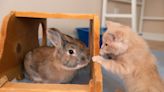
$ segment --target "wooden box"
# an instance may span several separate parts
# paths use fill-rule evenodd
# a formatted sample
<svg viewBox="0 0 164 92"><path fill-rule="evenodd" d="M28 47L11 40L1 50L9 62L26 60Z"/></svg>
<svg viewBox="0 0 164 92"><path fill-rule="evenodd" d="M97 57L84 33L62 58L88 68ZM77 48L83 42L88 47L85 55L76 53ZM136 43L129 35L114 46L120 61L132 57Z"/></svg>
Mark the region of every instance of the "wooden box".
<svg viewBox="0 0 164 92"><path fill-rule="evenodd" d="M24 83L20 83L11 82L11 80L15 78L19 79L21 78L23 74L22 67L25 54L29 51L37 47L39 47L38 36L38 27L40 23L42 26L43 37L42 40L42 45L46 45L47 41L46 39L47 37L46 33L47 25L47 18L69 19L88 19L90 22L90 29L91 27L90 36L90 43L89 45L90 49L90 53L92 56L98 54L99 50L99 21L98 16L97 16L93 14L71 14L49 13L27 12L19 12L13 11L3 19L2 28L0 34L0 92L102 92L102 76L101 69L100 65L96 63L92 63L92 77L88 84L54 84Z"/></svg>

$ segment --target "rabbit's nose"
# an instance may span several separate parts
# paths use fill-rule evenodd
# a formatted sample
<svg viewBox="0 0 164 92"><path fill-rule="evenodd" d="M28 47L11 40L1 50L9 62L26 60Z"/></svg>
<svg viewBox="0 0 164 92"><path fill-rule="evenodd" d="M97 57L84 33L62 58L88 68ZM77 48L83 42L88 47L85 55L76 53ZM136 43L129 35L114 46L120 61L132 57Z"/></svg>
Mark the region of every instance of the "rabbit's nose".
<svg viewBox="0 0 164 92"><path fill-rule="evenodd" d="M82 58L81 56L81 60L84 61L87 59L83 56Z"/></svg>

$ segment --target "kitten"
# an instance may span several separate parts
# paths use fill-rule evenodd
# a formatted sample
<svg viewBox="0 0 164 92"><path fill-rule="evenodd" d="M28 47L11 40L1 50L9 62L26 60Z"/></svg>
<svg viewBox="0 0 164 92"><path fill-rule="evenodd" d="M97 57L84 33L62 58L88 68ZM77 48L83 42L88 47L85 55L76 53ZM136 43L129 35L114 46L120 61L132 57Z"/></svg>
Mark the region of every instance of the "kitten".
<svg viewBox="0 0 164 92"><path fill-rule="evenodd" d="M95 56L92 58L94 62L100 63L105 69L119 75L123 80L127 89L128 92L164 92L164 83L163 83L157 70L157 68L155 64L156 59L155 58L151 53L148 46L147 45L143 39L134 32L127 26L112 22L108 22L107 25L108 29L109 28L103 35L103 43L100 50L100 56Z"/></svg>

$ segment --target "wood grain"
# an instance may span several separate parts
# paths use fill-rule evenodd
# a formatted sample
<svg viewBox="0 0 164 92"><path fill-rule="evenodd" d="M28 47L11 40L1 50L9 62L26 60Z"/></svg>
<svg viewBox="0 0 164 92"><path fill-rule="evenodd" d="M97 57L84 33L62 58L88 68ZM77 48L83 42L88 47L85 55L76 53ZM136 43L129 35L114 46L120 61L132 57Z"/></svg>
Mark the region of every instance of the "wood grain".
<svg viewBox="0 0 164 92"><path fill-rule="evenodd" d="M90 39L90 43L93 43L91 44L90 44L90 48L92 48L91 53L91 55L95 56L93 55L97 55L99 54L99 50L100 46L99 48L100 34L100 26L99 22L100 24L98 17L99 16L94 16L94 19L90 21L92 22L90 23L94 23L92 24L91 25L91 30L92 28L90 35L91 36ZM103 87L102 80L102 73L100 64L96 63L93 63L92 66L92 76L94 83L94 92L102 92L103 90L102 85Z"/></svg>
<svg viewBox="0 0 164 92"><path fill-rule="evenodd" d="M64 13L47 13L33 12L15 12L15 16L18 17L23 17L38 18L61 18L64 19L62 18L67 19L69 18L70 19L93 19L94 15L95 14L70 14L66 13L68 14Z"/></svg>
<svg viewBox="0 0 164 92"><path fill-rule="evenodd" d="M22 70L24 57L27 52L35 48L39 47L38 38L38 28L40 23L42 25L43 33L42 46L45 46L47 42L46 43L47 36L46 32L47 26L47 18L59 18L82 19L86 19L90 20L90 25L91 29L90 34L90 53L93 57L93 55L97 55L99 52L99 48L100 26L98 16L97 16L93 14L74 14L54 13L50 13L30 12L19 12L13 11L15 12L12 12L4 18L2 25L2 28L0 34L0 77L5 75L8 77L9 81L17 77L17 78L23 74ZM102 78L101 67L98 63L93 63L92 66L92 78L89 83L88 85L84 85L64 84L44 84L24 83L14 83L8 82L0 88L0 92L44 92L75 92L102 92Z"/></svg>
<svg viewBox="0 0 164 92"><path fill-rule="evenodd" d="M88 85L84 85L68 84L40 84L36 83L38 84L28 83L17 83L7 82L0 90L0 92L87 92L89 91L89 87Z"/></svg>
<svg viewBox="0 0 164 92"><path fill-rule="evenodd" d="M4 76L0 77L0 89L4 84L5 86L5 84L8 80L7 76Z"/></svg>
<svg viewBox="0 0 164 92"><path fill-rule="evenodd" d="M0 57L0 75L2 75L2 73L9 74L9 75L5 75L10 79L8 80L12 80L14 77L16 75L24 74L20 71L22 71L22 66L25 54L29 51L35 48L39 47L38 38L38 28L40 23L43 23L44 26L45 22L45 19L41 19L27 18L17 18L14 13L10 13L9 15L4 18L2 29L0 34L1 36L0 41L1 39L0 50L1 50ZM7 70L13 70L13 72L11 72L14 76L9 76L10 74L5 72L9 71ZM17 72L12 69L15 67L19 67L19 71L17 71Z"/></svg>

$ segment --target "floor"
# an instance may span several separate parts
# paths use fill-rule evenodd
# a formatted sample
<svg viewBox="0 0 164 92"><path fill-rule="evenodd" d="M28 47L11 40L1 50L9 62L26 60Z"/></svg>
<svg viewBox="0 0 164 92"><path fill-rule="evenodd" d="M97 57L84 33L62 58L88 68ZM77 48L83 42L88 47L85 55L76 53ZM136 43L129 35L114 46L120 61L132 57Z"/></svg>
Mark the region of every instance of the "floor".
<svg viewBox="0 0 164 92"><path fill-rule="evenodd" d="M164 51L164 40L163 42L161 41L155 41L147 40L147 42L149 45L149 47L153 50Z"/></svg>
<svg viewBox="0 0 164 92"><path fill-rule="evenodd" d="M158 62L157 63L159 70L160 73L163 78L164 78L164 42L160 41L149 41L151 40L147 41L147 42L149 45L149 46L151 49L153 53L156 57Z"/></svg>

